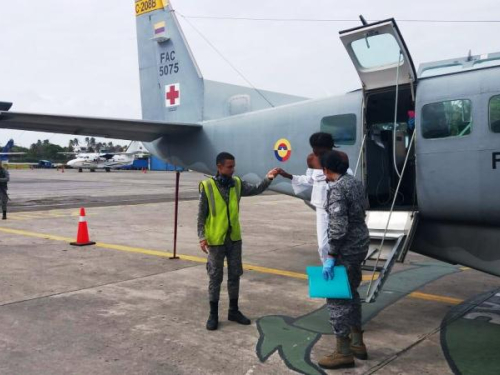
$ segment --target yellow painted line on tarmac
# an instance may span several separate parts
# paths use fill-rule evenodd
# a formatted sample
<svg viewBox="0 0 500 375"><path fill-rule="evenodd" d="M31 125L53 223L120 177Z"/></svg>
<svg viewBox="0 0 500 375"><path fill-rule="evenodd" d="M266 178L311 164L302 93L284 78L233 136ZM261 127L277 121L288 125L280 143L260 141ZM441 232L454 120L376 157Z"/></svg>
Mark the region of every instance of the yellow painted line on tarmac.
<svg viewBox="0 0 500 375"><path fill-rule="evenodd" d="M133 253L162 257L172 257L173 253L168 252L121 245L98 242L93 246L109 249ZM307 275L304 273L276 269L247 264L243 264L243 269L249 271L253 271L261 273L279 275L299 279L307 280ZM51 240L69 242L73 242L75 239L60 236L38 233L15 229L6 228L0 227L0 232L1 232ZM202 257L187 255L177 255L182 260L200 263L206 263L206 258ZM367 281L371 280L371 275L363 275L363 281ZM374 280L379 276L376 274Z"/></svg>
<svg viewBox="0 0 500 375"><path fill-rule="evenodd" d="M33 232L30 232L22 230L8 228L0 227L0 231L5 233L14 234L31 237L46 239L57 241L71 242L75 240L68 238L65 237L52 235Z"/></svg>
<svg viewBox="0 0 500 375"><path fill-rule="evenodd" d="M93 246L101 248L160 257L168 258L173 256L173 253L161 251L121 245L98 242ZM277 275L299 279L307 280L307 275L303 273L270 268L247 264L243 264L243 270L252 271L260 273ZM74 239L60 236L33 232L23 230L0 227L0 232L24 236L64 242L68 243L74 241ZM436 295L418 292L411 292L408 296L413 298L431 301L447 303L456 305L462 303L463 300L455 298ZM202 257L187 255L177 255L182 260L206 264L206 258ZM372 276L370 275L363 275L363 281L370 281ZM378 274L376 274L374 280L378 278Z"/></svg>
<svg viewBox="0 0 500 375"><path fill-rule="evenodd" d="M441 296L437 295L418 292L413 292L409 294L409 297L425 300L439 302L447 303L455 305L457 305L465 301L457 298Z"/></svg>
<svg viewBox="0 0 500 375"><path fill-rule="evenodd" d="M98 242L94 245L97 247L133 253L162 257L172 257L173 253L155 250L151 250L142 248ZM44 239L67 242L73 242L75 239L60 236L38 233L15 229L0 227L0 232ZM307 279L307 275L302 273L275 269L253 265L247 264L243 264L243 269L263 273L284 276L301 279ZM177 255L182 260L200 263L206 263L206 258L202 257L187 255Z"/></svg>

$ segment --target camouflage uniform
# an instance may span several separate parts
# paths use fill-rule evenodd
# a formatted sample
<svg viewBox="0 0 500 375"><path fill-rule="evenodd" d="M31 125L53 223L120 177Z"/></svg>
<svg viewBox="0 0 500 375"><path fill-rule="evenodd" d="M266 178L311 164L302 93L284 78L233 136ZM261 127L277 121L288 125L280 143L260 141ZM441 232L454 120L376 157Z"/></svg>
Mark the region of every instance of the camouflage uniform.
<svg viewBox="0 0 500 375"><path fill-rule="evenodd" d="M223 274L224 258L227 258L228 266L228 293L230 299L238 299L240 278L243 273L242 262L242 241L232 241L229 236L231 228L230 227L226 239L225 244L221 246L209 246L209 253L207 261L207 271L209 278L209 301L214 302L219 301L220 290L223 279ZM198 224L198 236L200 241L205 239L205 222L209 212L209 206L207 197L203 189L201 189L199 201ZM242 180L241 189L241 196L251 196L260 194L268 188L272 181L266 178L256 186ZM222 184L219 178L215 177L216 185L227 205L229 199L229 194L230 188Z"/></svg>
<svg viewBox="0 0 500 375"><path fill-rule="evenodd" d="M361 265L367 254L369 243L369 233L365 221L365 191L361 182L349 175L343 175L335 182L329 184L328 196L326 206L329 216L328 236L330 247L329 254L336 258L336 264L346 266L353 299L326 299L330 316L330 320L335 335L339 337L348 337L351 327L361 328L361 301L357 289L362 281L362 274Z"/></svg>
<svg viewBox="0 0 500 375"><path fill-rule="evenodd" d="M10 178L9 173L7 170L2 167L0 167L0 197L1 207L3 212L7 211L7 202L9 198L7 192L8 187L7 186L7 182L8 184Z"/></svg>

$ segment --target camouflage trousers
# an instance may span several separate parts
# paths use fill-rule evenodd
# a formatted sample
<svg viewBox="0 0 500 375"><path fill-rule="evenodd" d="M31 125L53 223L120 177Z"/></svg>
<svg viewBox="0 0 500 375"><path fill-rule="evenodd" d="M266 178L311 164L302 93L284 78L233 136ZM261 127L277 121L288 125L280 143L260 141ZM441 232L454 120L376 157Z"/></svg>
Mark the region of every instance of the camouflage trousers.
<svg viewBox="0 0 500 375"><path fill-rule="evenodd" d="M8 195L6 191L0 188L0 200L2 211L7 211L7 201L9 200Z"/></svg>
<svg viewBox="0 0 500 375"><path fill-rule="evenodd" d="M351 299L327 299L327 305L329 313L331 326L334 334L338 337L347 337L350 333L351 327L356 327L361 329L361 322L362 318L361 311L361 301L360 296L357 290L362 280L362 272L361 265L367 253L353 255L337 259L336 265L343 265L347 268L348 277L353 298Z"/></svg>
<svg viewBox="0 0 500 375"><path fill-rule="evenodd" d="M210 246L207 263L207 271L209 278L209 286L208 290L209 294L209 301L214 302L219 301L221 285L223 280L224 259L227 258L228 270L227 290L228 288L229 299L238 299L239 293L240 278L243 273L242 262L242 242L238 241L234 242L229 239L223 246Z"/></svg>

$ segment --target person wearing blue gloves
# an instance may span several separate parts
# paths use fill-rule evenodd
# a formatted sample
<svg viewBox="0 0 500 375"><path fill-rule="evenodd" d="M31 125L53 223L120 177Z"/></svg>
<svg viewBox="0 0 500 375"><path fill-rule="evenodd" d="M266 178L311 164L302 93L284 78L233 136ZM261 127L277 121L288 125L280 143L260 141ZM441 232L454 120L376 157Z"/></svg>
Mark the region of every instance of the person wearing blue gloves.
<svg viewBox="0 0 500 375"><path fill-rule="evenodd" d="M365 190L363 184L347 173L348 166L341 154L335 150L325 154L321 159L321 164L328 183L328 188L326 208L328 215L328 230L329 252L323 263L323 277L327 280L335 278L334 269L335 265L345 265L353 298L349 299L327 299L327 305L333 332L337 340L337 346L333 354L324 357L318 363L321 367L329 369L347 368L355 366L354 357L363 360L367 359L367 351L363 339L363 332L361 328L361 301L357 289L362 281L362 271L361 266L367 254L369 245L369 233L365 221Z"/></svg>

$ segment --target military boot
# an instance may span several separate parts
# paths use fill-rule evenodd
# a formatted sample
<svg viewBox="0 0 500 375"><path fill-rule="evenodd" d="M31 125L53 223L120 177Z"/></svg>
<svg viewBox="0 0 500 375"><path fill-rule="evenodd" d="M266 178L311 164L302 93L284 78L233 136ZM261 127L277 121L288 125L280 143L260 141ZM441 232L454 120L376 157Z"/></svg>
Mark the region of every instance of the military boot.
<svg viewBox="0 0 500 375"><path fill-rule="evenodd" d="M355 358L362 360L366 360L368 359L367 350L363 340L363 332L361 329L352 327L351 330L351 343L350 348Z"/></svg>
<svg viewBox="0 0 500 375"><path fill-rule="evenodd" d="M355 366L354 357L352 352L350 348L350 341L349 337L337 337L337 347L334 353L330 355L324 357L318 362L319 366L326 369L330 369L351 368Z"/></svg>
<svg viewBox="0 0 500 375"><path fill-rule="evenodd" d="M228 319L229 321L233 321L243 325L250 325L252 321L245 316L239 311L238 303L238 299L230 299L230 307L228 313Z"/></svg>
<svg viewBox="0 0 500 375"><path fill-rule="evenodd" d="M7 211L4 210L3 213L2 220L6 220L7 218Z"/></svg>
<svg viewBox="0 0 500 375"><path fill-rule="evenodd" d="M219 321L218 320L218 301L210 301L210 314L206 324L206 329L209 330L214 331L212 330L217 330Z"/></svg>

